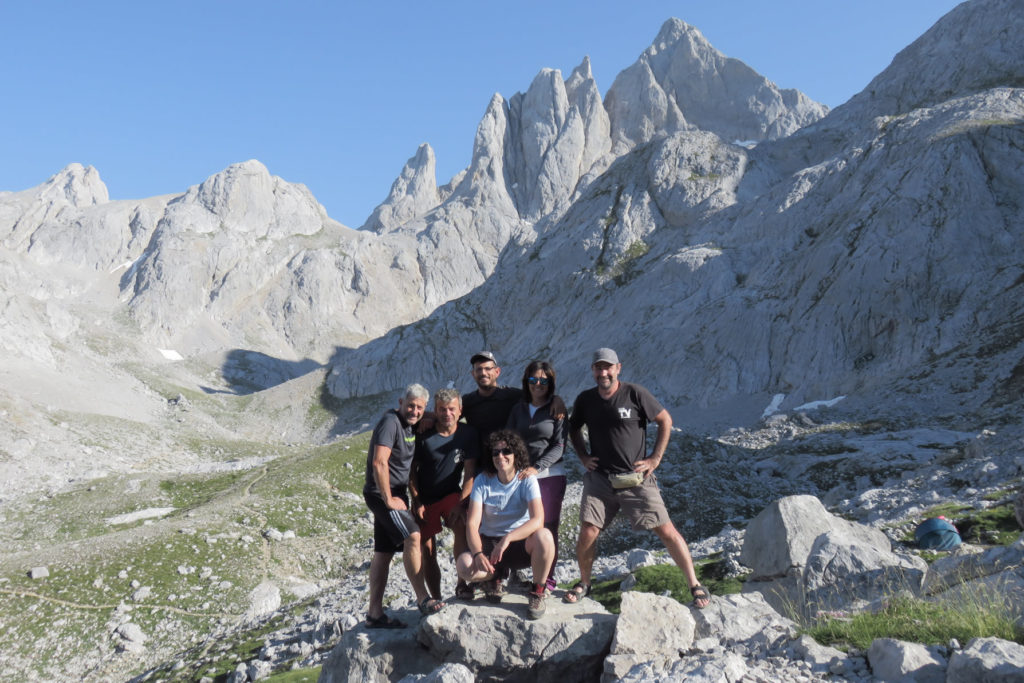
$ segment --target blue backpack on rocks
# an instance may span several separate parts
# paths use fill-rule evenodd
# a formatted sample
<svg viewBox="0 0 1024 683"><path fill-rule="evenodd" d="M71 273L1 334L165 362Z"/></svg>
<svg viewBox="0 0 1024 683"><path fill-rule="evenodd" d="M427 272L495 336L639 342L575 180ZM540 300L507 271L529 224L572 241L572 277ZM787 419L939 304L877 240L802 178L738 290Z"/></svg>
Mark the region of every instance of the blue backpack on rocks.
<svg viewBox="0 0 1024 683"><path fill-rule="evenodd" d="M915 539L919 547L934 550L951 550L961 545L962 540L955 526L943 517L925 519L915 530Z"/></svg>

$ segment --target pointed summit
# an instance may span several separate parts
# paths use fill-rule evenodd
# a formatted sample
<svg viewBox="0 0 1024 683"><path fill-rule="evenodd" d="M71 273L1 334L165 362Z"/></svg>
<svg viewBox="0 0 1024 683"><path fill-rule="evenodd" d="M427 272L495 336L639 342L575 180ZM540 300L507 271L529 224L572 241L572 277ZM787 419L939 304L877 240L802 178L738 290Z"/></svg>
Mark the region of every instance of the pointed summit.
<svg viewBox="0 0 1024 683"><path fill-rule="evenodd" d="M680 130L688 124L714 133L727 140L762 140L783 137L825 115L829 108L811 100L797 90L782 90L739 60L727 57L713 47L696 28L678 19L670 19L663 25L654 42L634 64L619 74L606 96L605 103L611 118L614 150L618 154L658 136Z"/></svg>
<svg viewBox="0 0 1024 683"><path fill-rule="evenodd" d="M373 212L361 229L382 233L391 231L409 221L426 214L441 202L436 182L436 162L433 148L425 143L419 146L415 155L407 161L399 176L393 183L388 196Z"/></svg>

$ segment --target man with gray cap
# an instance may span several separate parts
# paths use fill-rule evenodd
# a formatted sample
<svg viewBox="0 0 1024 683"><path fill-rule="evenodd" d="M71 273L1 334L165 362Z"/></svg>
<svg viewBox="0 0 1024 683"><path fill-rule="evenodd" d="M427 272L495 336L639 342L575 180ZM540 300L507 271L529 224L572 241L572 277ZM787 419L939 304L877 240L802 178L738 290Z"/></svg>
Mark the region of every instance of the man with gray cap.
<svg viewBox="0 0 1024 683"><path fill-rule="evenodd" d="M576 548L581 580L564 595L563 600L574 604L590 593L592 571L598 537L621 509L629 518L634 530L652 530L658 535L687 580L696 607L703 608L708 604L710 595L697 579L687 543L671 521L658 488L654 471L661 461L669 440L672 422L670 414L647 389L637 384L619 381L621 364L614 350L600 347L594 354L591 368L597 386L579 393L570 417L570 437L577 454L585 468L580 513L581 526ZM646 426L653 421L658 427L653 449L648 457L646 450ZM583 434L584 425L587 429L587 439Z"/></svg>

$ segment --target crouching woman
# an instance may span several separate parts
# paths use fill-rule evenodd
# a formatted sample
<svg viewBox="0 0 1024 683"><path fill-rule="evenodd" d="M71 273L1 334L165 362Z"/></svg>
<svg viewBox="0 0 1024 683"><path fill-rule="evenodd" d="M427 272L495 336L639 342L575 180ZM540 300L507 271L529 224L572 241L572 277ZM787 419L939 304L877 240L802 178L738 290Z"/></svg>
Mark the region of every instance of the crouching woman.
<svg viewBox="0 0 1024 683"><path fill-rule="evenodd" d="M518 473L529 466L529 457L521 437L513 430L498 430L489 436L487 452L480 458L482 469L475 479L467 513L466 531L468 550L459 556L456 566L459 577L470 584L483 582L485 595L490 602L500 602L505 593L502 583L513 569L532 567L533 588L529 595L528 616L535 620L544 613L545 581L555 557L554 540L549 530L544 527L544 516L539 484L533 475L519 480Z"/></svg>

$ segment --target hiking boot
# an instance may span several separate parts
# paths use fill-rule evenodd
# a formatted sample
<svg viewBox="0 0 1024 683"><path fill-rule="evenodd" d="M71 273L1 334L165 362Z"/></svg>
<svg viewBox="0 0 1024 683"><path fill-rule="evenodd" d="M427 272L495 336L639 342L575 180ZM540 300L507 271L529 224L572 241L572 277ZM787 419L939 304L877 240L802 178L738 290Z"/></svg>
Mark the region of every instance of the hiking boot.
<svg viewBox="0 0 1024 683"><path fill-rule="evenodd" d="M539 593L532 591L528 592L528 618L532 620L536 620L543 616L545 609L545 596L543 587Z"/></svg>
<svg viewBox="0 0 1024 683"><path fill-rule="evenodd" d="M457 582L455 590L455 598L462 600L471 601L475 599L477 584L475 583L467 583L460 579Z"/></svg>
<svg viewBox="0 0 1024 683"><path fill-rule="evenodd" d="M504 588L500 579L495 578L484 583L484 591L486 599L490 602L496 604L501 602L506 593Z"/></svg>

